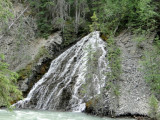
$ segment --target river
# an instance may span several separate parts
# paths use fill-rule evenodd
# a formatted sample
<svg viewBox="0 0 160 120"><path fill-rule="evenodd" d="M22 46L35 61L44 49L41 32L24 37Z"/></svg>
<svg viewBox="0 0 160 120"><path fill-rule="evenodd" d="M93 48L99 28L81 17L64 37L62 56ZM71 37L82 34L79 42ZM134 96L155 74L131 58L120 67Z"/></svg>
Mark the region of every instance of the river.
<svg viewBox="0 0 160 120"><path fill-rule="evenodd" d="M89 115L83 113L73 112L62 112L46 111L42 111L26 110L16 110L9 112L11 111L4 110L0 110L0 120L135 120L133 119L125 119L121 118L119 119L103 117L103 118L98 117Z"/></svg>

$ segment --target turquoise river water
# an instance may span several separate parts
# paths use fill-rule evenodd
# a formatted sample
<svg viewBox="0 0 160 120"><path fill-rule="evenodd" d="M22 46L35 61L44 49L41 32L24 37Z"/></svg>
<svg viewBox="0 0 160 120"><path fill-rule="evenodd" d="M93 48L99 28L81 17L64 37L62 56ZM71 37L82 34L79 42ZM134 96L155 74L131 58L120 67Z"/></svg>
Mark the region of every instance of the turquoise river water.
<svg viewBox="0 0 160 120"><path fill-rule="evenodd" d="M122 118L119 119L103 117L103 118L92 116L82 113L74 112L61 112L45 111L41 111L25 110L16 110L9 112L11 111L4 110L0 110L0 120L135 120L133 119L124 119L126 118L122 119Z"/></svg>

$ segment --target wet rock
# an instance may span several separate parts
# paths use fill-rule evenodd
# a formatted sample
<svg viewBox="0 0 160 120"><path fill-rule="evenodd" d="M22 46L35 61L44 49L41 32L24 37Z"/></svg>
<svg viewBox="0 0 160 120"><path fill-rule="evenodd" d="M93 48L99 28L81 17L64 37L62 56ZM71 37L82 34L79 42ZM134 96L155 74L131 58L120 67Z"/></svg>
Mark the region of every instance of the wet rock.
<svg viewBox="0 0 160 120"><path fill-rule="evenodd" d="M23 72L18 72L20 75L20 77L18 81L19 86L20 90L22 90L24 98L25 97L26 97L28 93L33 86L48 70L52 59L53 59L59 54L60 54L62 39L61 35L60 37L60 32L57 32L50 36L49 37L46 41L46 43L41 45L43 49L40 48L39 51L33 60L34 61L30 61L30 65L29 63L24 69L21 70L19 70ZM25 82L25 80L27 77L27 82ZM44 51L46 52L43 52ZM27 67L28 66L30 67Z"/></svg>
<svg viewBox="0 0 160 120"><path fill-rule="evenodd" d="M109 62L107 59L107 44L103 40L99 39L98 35L91 34L85 37L80 41L72 47L67 50L55 59L53 60L49 70L35 85L28 95L28 97L21 102L17 103L16 106L20 108L25 108L34 107L35 109L58 110L84 111L85 112L97 115L108 116L113 116L132 115L130 116L139 115L148 115L149 109L149 98L151 93L149 85L148 86L143 77L143 73L138 69L142 67L139 62L143 53L143 49L137 47L137 43L132 40L133 35L129 32L124 32L116 38L117 45L121 51L121 57L122 73L120 77L120 81L114 81L115 84L119 84L119 89L120 95L115 96L111 90L105 89L101 92L102 88L106 88L107 81L107 77L102 73L110 72ZM98 69L101 77L100 80L96 73L92 81L87 82L86 73L89 72L85 70L86 66L86 53L83 49L91 43L92 47L95 48L94 43L97 38L100 51L98 57L98 64L95 64L100 68L95 68L95 72ZM33 73L32 77L30 81L40 77L36 73L40 74L44 72L44 66L41 70L41 65L43 66L44 63L46 63L45 59L41 59L42 62L38 63L37 67ZM145 45L144 49L149 46L151 45ZM53 49L53 46L48 48Z"/></svg>
<svg viewBox="0 0 160 120"><path fill-rule="evenodd" d="M15 104L19 108L27 108L29 102L30 106L31 106L35 105L35 109L57 110L61 110L66 111L64 110L77 111L84 111L86 106L85 105L85 101L89 100L91 97L96 96L102 92L101 90L104 86L105 88L106 77L105 73L110 70L107 59L106 60L107 52L105 49L106 48L106 44L99 36L99 32L93 32L87 36L82 39L73 46L64 52L55 59L52 62L48 71L34 86L31 90L27 97L22 101L21 101ZM91 73L95 72L94 75L93 79L88 79L87 58L88 53L84 50L91 44L93 51L98 48L99 51L98 56L97 63L99 63L95 65L95 69L96 70ZM103 107L102 105L100 109L99 107L99 111L102 111ZM107 103L108 101L104 102ZM99 70L98 72L96 71Z"/></svg>

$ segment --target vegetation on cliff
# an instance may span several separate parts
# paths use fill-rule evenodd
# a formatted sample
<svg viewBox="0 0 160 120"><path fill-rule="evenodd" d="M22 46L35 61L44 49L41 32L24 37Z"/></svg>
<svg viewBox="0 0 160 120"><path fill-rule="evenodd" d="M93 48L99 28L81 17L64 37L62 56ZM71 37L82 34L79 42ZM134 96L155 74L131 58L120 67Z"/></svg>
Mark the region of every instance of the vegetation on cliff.
<svg viewBox="0 0 160 120"><path fill-rule="evenodd" d="M155 103L156 99L160 99L159 92L160 94L160 71L159 73L160 66L159 62L160 58L160 38L160 14L159 16L160 8L160 2L157 0L133 0L135 1L127 0L65 0L27 0L19 0L19 2L23 2L23 4L29 6L33 10L29 14L32 16L37 18L37 27L38 25L37 33L37 37L42 37L47 38L52 33L61 29L64 40L64 46L74 42L78 38L82 36L91 31L98 30L102 32L102 38L107 41L109 49L108 49L110 65L112 72L110 75L110 81L107 86L114 88L115 95L120 95L117 88L119 88L112 85L115 80L118 80L121 73L121 68L119 54L120 56L120 51L117 47L115 42L114 37L118 35L122 30L127 29L138 36L141 36L142 38L138 43L146 41L146 35L156 33L156 36L153 42L153 48L145 51L142 62L144 68L143 71L145 75L146 80L151 87L152 92L157 98L152 97L151 103ZM0 68L0 82L2 82L0 89L1 89L0 94L2 96L0 99L3 105L10 105L10 102L22 96L15 85L16 83L17 74L12 72L8 70L8 65L3 62L3 55L1 55ZM0 0L0 25L4 28L0 30L2 33L6 32L10 27L8 24L9 19L13 16L11 10L12 2L13 0ZM150 104L155 111L153 107L157 107L157 104ZM4 92L8 94L4 95ZM1 37L3 37L3 33Z"/></svg>
<svg viewBox="0 0 160 120"><path fill-rule="evenodd" d="M37 20L38 30L43 37L47 37L51 32L58 29L62 30L64 39L65 39L64 43L69 44L75 41L75 39L81 35L88 33L94 26L94 24L99 27L94 29L99 30L103 33L103 36L109 36L104 39L110 41L111 37L113 38L121 32L122 30L127 29L131 30L134 34L141 35L146 35L158 31L160 24L159 25L160 18L159 13L160 5L159 7L160 2L155 0L137 0L133 1L127 0L102 0L98 1L92 0L80 0L82 1L74 0L39 0L35 1L29 1L29 3L36 12L32 14L38 17L38 22ZM112 63L112 68L117 69L113 74L121 73L118 71L120 62L118 62L118 57L115 49L113 49L114 44L111 48L109 52L112 56L117 56L116 58L110 57L111 63ZM154 80L156 81L149 80L154 84L160 83L158 79ZM96 22L92 22L92 20L96 15ZM151 85L152 87L155 86L159 90L159 86ZM111 62L116 60L117 62ZM158 73L156 73L156 74L158 78ZM159 41L159 38L156 40ZM114 39L113 41L112 43L114 43Z"/></svg>
<svg viewBox="0 0 160 120"><path fill-rule="evenodd" d="M8 64L4 62L3 63L4 57L4 55L0 54L0 106L7 106L9 107L13 102L22 98L22 94L21 92L16 85L16 81L18 77L18 73L17 75L16 73L9 70L8 68Z"/></svg>
<svg viewBox="0 0 160 120"><path fill-rule="evenodd" d="M7 106L9 107L12 103L13 102L17 100L22 98L22 94L20 90L18 88L16 84L18 76L18 74L9 70L8 67L9 65L6 63L4 61L5 58L3 54L0 53L0 106ZM0 23L2 27L6 25L7 25L9 18L13 16L11 11L10 9L12 6L12 4L10 0L0 0ZM0 32L4 33L3 32L5 31L1 31L5 29L0 29ZM0 35L0 40L2 36L3 38L3 34L1 37Z"/></svg>

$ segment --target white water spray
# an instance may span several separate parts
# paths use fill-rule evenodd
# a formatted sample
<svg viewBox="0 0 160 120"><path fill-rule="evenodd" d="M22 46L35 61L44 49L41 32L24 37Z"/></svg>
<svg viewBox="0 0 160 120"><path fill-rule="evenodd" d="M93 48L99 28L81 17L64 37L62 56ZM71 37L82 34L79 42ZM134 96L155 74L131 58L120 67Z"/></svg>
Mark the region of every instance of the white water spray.
<svg viewBox="0 0 160 120"><path fill-rule="evenodd" d="M18 108L28 108L57 110L60 109L65 109L75 111L83 111L85 108L85 99L91 99L93 97L101 93L101 89L105 86L106 81L106 77L105 73L109 71L108 61L106 57L107 57L106 44L99 36L100 32L92 32L92 33L82 39L73 46L63 53L58 57L54 60L52 62L48 71L33 87L26 98L22 100L14 105ZM85 50L90 44L93 50L94 50L98 49L99 51L98 65L98 69L100 77L96 74L94 74L94 79L88 84L92 84L95 88L94 88L96 92L91 96L87 95L87 93L83 95L81 94L82 86L86 83L86 79L87 53ZM90 97L86 98L86 96Z"/></svg>

